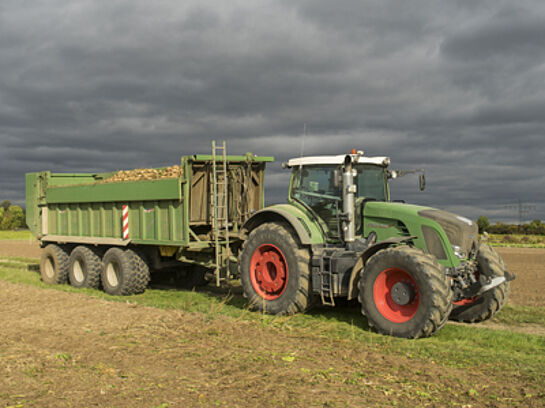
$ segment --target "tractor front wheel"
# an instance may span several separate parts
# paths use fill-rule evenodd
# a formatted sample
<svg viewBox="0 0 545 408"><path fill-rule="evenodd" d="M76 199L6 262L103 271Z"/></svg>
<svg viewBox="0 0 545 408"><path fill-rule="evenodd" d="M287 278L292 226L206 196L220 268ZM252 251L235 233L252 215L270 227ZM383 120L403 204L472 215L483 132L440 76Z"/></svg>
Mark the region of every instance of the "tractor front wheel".
<svg viewBox="0 0 545 408"><path fill-rule="evenodd" d="M401 246L384 249L378 252L370 258L364 268L360 279L359 298L362 308L362 313L367 317L369 326L381 333L398 337L411 338L428 337L440 329L446 322L452 307L452 292L449 279L435 258L417 249L407 246Z"/></svg>
<svg viewBox="0 0 545 408"><path fill-rule="evenodd" d="M298 243L290 227L284 223L266 223L253 230L244 244L239 261L239 270L244 293L248 299L251 307L260 311L272 314L281 314L286 315L303 312L310 307L311 301L310 274L310 256L309 251Z"/></svg>
<svg viewBox="0 0 545 408"><path fill-rule="evenodd" d="M508 281L501 284L478 296L461 300L455 303L449 318L455 321L470 323L478 323L492 318L506 304L510 291L510 285ZM506 266L501 257L494 249L487 244L481 244L477 256L477 275L482 274L489 278L501 277L505 276Z"/></svg>

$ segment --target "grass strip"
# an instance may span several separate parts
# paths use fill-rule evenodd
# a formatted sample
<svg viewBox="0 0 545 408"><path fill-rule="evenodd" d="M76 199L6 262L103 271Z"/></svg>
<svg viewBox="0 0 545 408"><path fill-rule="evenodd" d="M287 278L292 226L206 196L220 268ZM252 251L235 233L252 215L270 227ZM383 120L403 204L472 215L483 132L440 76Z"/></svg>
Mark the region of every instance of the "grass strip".
<svg viewBox="0 0 545 408"><path fill-rule="evenodd" d="M30 231L30 230L8 231L1 230L0 233L0 240L27 240L34 239L34 237Z"/></svg>

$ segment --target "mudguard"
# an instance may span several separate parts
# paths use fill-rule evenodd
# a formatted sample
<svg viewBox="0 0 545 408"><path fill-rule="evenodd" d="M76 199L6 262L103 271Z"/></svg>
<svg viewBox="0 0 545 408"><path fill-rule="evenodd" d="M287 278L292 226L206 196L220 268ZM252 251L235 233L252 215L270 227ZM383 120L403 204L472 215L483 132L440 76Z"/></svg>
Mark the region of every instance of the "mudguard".
<svg viewBox="0 0 545 408"><path fill-rule="evenodd" d="M253 229L266 222L284 221L291 225L295 231L302 245L310 245L323 244L325 240L322 232L319 228L304 212L293 206L288 204L281 204L265 208L257 212L244 223L241 230L245 238Z"/></svg>
<svg viewBox="0 0 545 408"><path fill-rule="evenodd" d="M348 295L348 300L355 299L358 295L358 284L360 272L363 268L369 258L376 253L381 250L393 245L398 244L412 240L418 237L414 236L404 236L402 237L393 237L376 243L367 248L363 253L354 266L352 270L349 282Z"/></svg>

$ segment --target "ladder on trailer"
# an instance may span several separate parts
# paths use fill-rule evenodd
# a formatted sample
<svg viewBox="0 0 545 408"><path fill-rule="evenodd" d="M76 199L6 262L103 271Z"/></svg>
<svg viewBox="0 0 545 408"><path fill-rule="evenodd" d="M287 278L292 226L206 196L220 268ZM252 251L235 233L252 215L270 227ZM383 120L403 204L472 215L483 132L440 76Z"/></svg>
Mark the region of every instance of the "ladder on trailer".
<svg viewBox="0 0 545 408"><path fill-rule="evenodd" d="M230 255L229 236L228 179L227 162L226 145L225 140L219 147L214 140L212 143L212 225L215 250L215 271L216 285L219 286L221 282L229 277L229 259ZM218 159L220 162L218 166Z"/></svg>

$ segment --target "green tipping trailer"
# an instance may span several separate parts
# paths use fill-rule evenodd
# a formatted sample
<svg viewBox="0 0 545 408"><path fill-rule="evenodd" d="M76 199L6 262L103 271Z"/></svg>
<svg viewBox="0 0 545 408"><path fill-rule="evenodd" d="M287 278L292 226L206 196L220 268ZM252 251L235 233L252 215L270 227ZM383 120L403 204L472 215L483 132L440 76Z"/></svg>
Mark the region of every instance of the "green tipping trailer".
<svg viewBox="0 0 545 408"><path fill-rule="evenodd" d="M43 280L48 283L63 283L68 281L76 287L98 287L101 283L105 291L112 294L129 294L143 292L149 281L151 271L168 270L174 272L181 282L189 287L204 283L207 272L214 272L217 284L229 278L236 265L232 265L242 243L241 227L250 216L264 207L264 175L266 163L273 161L273 157L259 157L249 153L239 156L225 155L225 146L214 147L212 155L194 155L182 157L178 177L148 180L110 181L117 172L92 174L63 174L46 171L26 174L26 194L27 224L43 247L40 267Z"/></svg>

